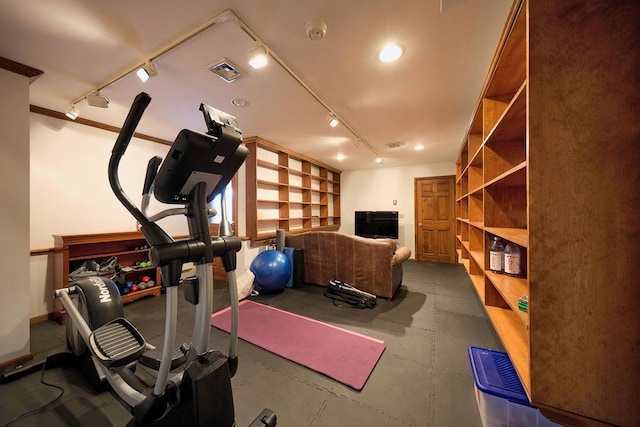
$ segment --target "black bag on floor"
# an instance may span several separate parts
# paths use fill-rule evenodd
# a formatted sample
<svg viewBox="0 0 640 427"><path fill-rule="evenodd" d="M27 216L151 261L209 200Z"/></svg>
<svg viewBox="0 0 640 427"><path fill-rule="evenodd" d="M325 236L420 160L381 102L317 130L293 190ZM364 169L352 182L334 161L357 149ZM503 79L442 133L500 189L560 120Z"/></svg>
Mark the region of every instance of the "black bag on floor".
<svg viewBox="0 0 640 427"><path fill-rule="evenodd" d="M336 302L342 302L354 308L373 308L377 305L377 300L375 295L362 291L346 283L336 279L330 281L324 293L325 296L333 300L334 305L341 305Z"/></svg>

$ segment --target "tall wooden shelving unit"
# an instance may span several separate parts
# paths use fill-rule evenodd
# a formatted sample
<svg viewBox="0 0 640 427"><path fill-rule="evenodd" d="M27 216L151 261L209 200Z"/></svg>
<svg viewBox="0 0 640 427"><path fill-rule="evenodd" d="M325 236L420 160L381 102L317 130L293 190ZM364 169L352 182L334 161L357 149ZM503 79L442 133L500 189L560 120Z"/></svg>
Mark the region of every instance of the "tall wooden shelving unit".
<svg viewBox="0 0 640 427"><path fill-rule="evenodd" d="M640 415L640 291L634 266L640 265L639 194L640 171L638 82L640 41L634 22L640 21L640 3L628 0L613 4L603 1L529 2L515 1L482 91L480 100L457 158L456 201L457 251L496 331L512 361L530 399L549 418L564 425L637 425ZM517 279L488 270L490 246L494 236L520 245L523 275ZM517 301L521 295L529 296L529 312L519 311Z"/></svg>
<svg viewBox="0 0 640 427"><path fill-rule="evenodd" d="M246 165L246 204L247 234L254 241L262 241L275 237L277 228L290 232L299 232L313 230L337 230L340 225L340 171L336 169L257 137L251 137L244 140L250 152Z"/></svg>

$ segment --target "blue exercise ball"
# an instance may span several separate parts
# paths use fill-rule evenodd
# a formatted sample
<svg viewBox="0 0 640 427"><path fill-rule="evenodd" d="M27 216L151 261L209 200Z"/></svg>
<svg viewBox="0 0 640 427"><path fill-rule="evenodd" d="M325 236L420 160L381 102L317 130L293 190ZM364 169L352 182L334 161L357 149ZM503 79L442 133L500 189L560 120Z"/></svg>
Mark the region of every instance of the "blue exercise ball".
<svg viewBox="0 0 640 427"><path fill-rule="evenodd" d="M288 282L292 274L292 266L287 256L282 252L275 250L267 250L260 253L255 257L250 266L250 271L255 275L255 282L261 293L274 293L283 290Z"/></svg>

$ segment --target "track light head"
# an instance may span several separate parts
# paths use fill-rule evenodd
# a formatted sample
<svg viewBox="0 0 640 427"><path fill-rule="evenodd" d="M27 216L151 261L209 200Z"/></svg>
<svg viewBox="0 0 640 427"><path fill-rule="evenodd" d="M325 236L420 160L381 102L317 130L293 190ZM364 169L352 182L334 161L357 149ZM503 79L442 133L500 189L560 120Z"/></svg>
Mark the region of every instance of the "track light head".
<svg viewBox="0 0 640 427"><path fill-rule="evenodd" d="M382 157L378 156L377 155L374 159L377 164L379 164L383 163L384 159Z"/></svg>
<svg viewBox="0 0 640 427"><path fill-rule="evenodd" d="M66 115L69 119L74 120L78 117L80 113L78 109L77 109L75 105L76 104L72 105L66 113Z"/></svg>
<svg viewBox="0 0 640 427"><path fill-rule="evenodd" d="M329 114L329 115L327 118L328 123L331 127L335 127L338 126L339 122L339 121L334 114Z"/></svg>
<svg viewBox="0 0 640 427"><path fill-rule="evenodd" d="M154 65L150 60L136 71L136 74L138 77L142 82L146 82L148 79L157 75L157 71Z"/></svg>
<svg viewBox="0 0 640 427"><path fill-rule="evenodd" d="M250 55L249 64L252 68L257 69L265 66L268 62L268 55L265 47L261 45L257 45L252 51Z"/></svg>
<svg viewBox="0 0 640 427"><path fill-rule="evenodd" d="M90 106L102 108L108 108L109 104L109 98L103 95L101 95L99 90L94 92L93 92L86 95L85 98L87 102Z"/></svg>

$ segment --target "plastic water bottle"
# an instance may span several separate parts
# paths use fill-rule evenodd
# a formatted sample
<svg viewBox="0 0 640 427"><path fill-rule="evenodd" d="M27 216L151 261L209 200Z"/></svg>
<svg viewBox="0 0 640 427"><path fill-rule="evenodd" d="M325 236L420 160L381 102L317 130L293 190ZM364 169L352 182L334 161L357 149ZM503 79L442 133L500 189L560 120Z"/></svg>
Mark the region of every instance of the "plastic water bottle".
<svg viewBox="0 0 640 427"><path fill-rule="evenodd" d="M520 263L520 251L518 245L511 243L506 245L504 253L505 253L505 259L504 272L509 275L514 276L520 276L521 272Z"/></svg>
<svg viewBox="0 0 640 427"><path fill-rule="evenodd" d="M503 262L504 260L504 247L499 237L495 236L492 244L490 250L490 270L496 273L502 273L504 268Z"/></svg>

